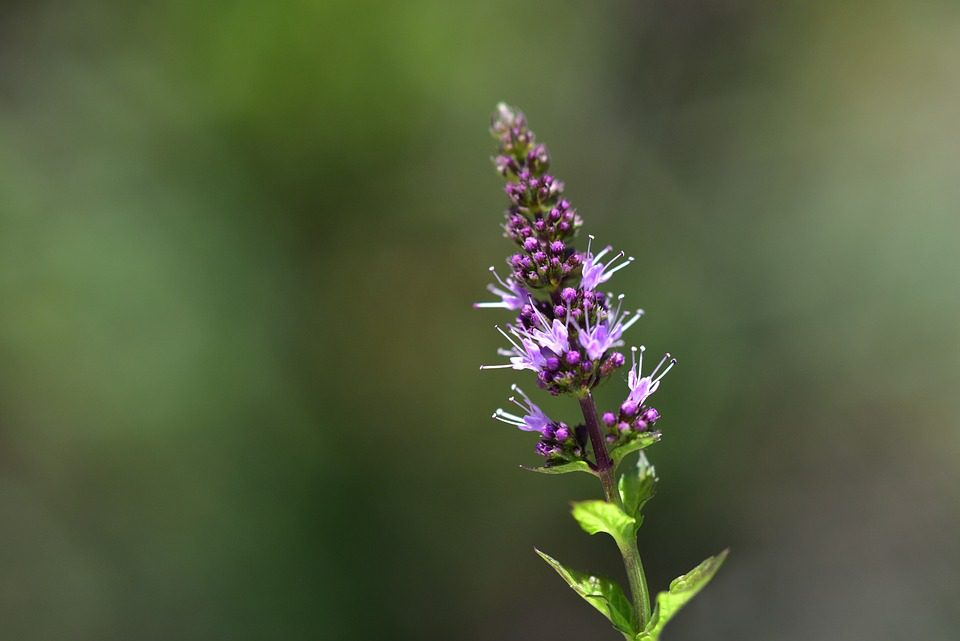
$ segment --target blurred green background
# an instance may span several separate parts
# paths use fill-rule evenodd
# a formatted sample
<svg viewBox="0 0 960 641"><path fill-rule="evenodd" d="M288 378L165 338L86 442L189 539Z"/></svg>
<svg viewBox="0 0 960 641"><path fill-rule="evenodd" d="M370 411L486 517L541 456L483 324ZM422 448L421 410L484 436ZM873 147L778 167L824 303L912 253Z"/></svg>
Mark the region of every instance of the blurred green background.
<svg viewBox="0 0 960 641"><path fill-rule="evenodd" d="M488 115L500 99L523 107L591 232L639 257L614 283L649 314L632 332L633 340L682 359L657 396L666 438L649 452L663 480L639 539L654 589L727 545L733 553L713 584L667 629L667 640L956 640L960 594L960 291L960 7L956 3L692 1L680 2L415 2L3 3L0 28L0 640L613 639L617 636L532 553L535 544L573 566L622 576L616 549L609 541L585 536L568 516L566 501L599 495L593 479L526 475L516 465L535 462L532 438L488 419L516 379L535 392L530 375L478 371L502 341L491 327L507 315L470 309L510 246L498 229L506 199L489 162ZM537 394L547 408L570 421L577 406ZM619 402L624 387L611 384L598 392L602 407Z"/></svg>

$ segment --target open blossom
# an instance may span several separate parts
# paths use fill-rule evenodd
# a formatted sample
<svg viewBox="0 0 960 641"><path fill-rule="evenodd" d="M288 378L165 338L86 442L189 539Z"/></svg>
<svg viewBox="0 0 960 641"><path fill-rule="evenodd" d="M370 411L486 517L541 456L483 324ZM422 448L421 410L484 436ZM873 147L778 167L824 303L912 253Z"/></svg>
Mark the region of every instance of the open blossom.
<svg viewBox="0 0 960 641"><path fill-rule="evenodd" d="M516 333L522 337L529 338L542 347L551 351L557 355L565 354L569 347L569 333L566 322L556 318L551 321L535 308L532 308L539 325L529 330L517 329Z"/></svg>
<svg viewBox="0 0 960 641"><path fill-rule="evenodd" d="M548 459L558 461L576 460L584 451L577 437L577 430L571 428L564 423L551 420L518 386L512 385L511 389L521 397L512 396L508 399L523 411L523 415L519 416L499 408L493 413L493 418L523 431L538 432L541 437L535 448L536 452Z"/></svg>
<svg viewBox="0 0 960 641"><path fill-rule="evenodd" d="M513 385L511 389L522 397L519 401L514 395L508 399L524 411L524 416L519 417L498 408L492 417L499 421L515 426L524 431L536 431L542 434L552 422L540 408L517 386Z"/></svg>
<svg viewBox="0 0 960 641"><path fill-rule="evenodd" d="M616 310L608 314L607 318L591 327L588 321L584 330L579 333L579 342L586 351L589 358L594 359L598 358L609 349L623 345L622 336L624 332L643 316L643 310L638 309L632 316L629 311L621 313L623 295L619 295L618 300L618 306Z"/></svg>
<svg viewBox="0 0 960 641"><path fill-rule="evenodd" d="M505 279L501 277L497 273L495 268L491 266L489 270L502 288L502 289L493 284L488 285L487 289L495 295L500 297L501 301L489 302L479 302L474 304L474 308L502 308L516 311L522 308L530 302L530 297L522 285L513 277L509 276Z"/></svg>
<svg viewBox="0 0 960 641"><path fill-rule="evenodd" d="M510 364L484 365L480 369L495 369L510 368L518 370L528 369L537 372L543 371L548 365L547 356L543 354L543 349L533 340L519 335L515 327L509 326L509 333L499 327L495 328L506 338L511 345L511 349L499 349L498 353L509 358Z"/></svg>
<svg viewBox="0 0 960 641"><path fill-rule="evenodd" d="M639 350L640 354L639 360L636 358L637 348L632 348L633 363L628 375L628 387L630 391L624 404L638 407L644 403L646 399L656 391L659 386L661 380L678 361L671 357L669 353L665 354L657 366L647 377L641 377L642 364L645 347L641 346Z"/></svg>
<svg viewBox="0 0 960 641"><path fill-rule="evenodd" d="M587 253L583 261L581 286L586 290L594 290L599 285L608 281L614 273L627 266L634 261L634 257L628 257L622 262L617 262L625 256L624 252L619 252L605 264L601 260L608 252L612 251L612 246L607 246L595 256L591 250L592 242L595 238L590 234Z"/></svg>

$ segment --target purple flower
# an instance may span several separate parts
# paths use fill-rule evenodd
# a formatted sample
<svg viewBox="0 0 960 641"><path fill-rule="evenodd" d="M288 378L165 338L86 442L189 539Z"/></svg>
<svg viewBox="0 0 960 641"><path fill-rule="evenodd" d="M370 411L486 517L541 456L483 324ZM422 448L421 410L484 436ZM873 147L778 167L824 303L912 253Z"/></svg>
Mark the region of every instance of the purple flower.
<svg viewBox="0 0 960 641"><path fill-rule="evenodd" d="M569 335L566 323L556 319L550 320L544 314L534 307L535 326L529 330L520 328L511 328L512 332L519 337L528 339L557 355L561 355L569 350Z"/></svg>
<svg viewBox="0 0 960 641"><path fill-rule="evenodd" d="M606 324L600 323L591 330L581 331L578 338L581 345L586 351L589 358L593 360L599 359L614 343L607 329Z"/></svg>
<svg viewBox="0 0 960 641"><path fill-rule="evenodd" d="M527 369L537 372L543 371L547 366L547 357L543 355L541 347L534 341L520 334L524 331L511 326L509 335L498 326L495 328L511 343L511 349L499 349L498 354L509 357L510 363L498 365L485 365L480 368L487 369L510 368L520 370Z"/></svg>
<svg viewBox="0 0 960 641"><path fill-rule="evenodd" d="M661 380L678 361L671 357L669 353L665 354L657 366L647 377L640 377L645 347L641 346L639 350L640 354L639 361L636 357L637 348L632 348L632 357L633 361L631 369L628 375L628 386L630 391L624 404L631 408L639 408L649 396L653 394L659 386ZM662 367L667 363L666 368Z"/></svg>
<svg viewBox="0 0 960 641"><path fill-rule="evenodd" d="M600 260L613 248L609 246L605 247L602 251L595 255L591 252L592 241L595 237L590 234L587 253L583 261L581 286L588 291L592 291L599 285L608 281L614 273L630 264L635 258L627 257L625 261L614 266L617 261L624 257L624 252L618 252L608 263L604 264Z"/></svg>
<svg viewBox="0 0 960 641"><path fill-rule="evenodd" d="M585 330L580 331L578 338L581 345L586 351L590 359L597 360L610 348L623 345L622 334L643 316L644 311L639 309L631 316L630 312L621 312L623 295L619 295L618 300L618 305L615 311L609 312L605 319L591 328L588 321Z"/></svg>
<svg viewBox="0 0 960 641"><path fill-rule="evenodd" d="M505 423L515 426L524 431L536 431L546 435L552 422L538 406L532 402L528 396L518 386L513 385L511 389L523 398L519 401L514 395L508 399L525 412L523 418L507 412L499 407L492 417Z"/></svg>
<svg viewBox="0 0 960 641"><path fill-rule="evenodd" d="M492 265L489 270L503 289L498 288L495 284L489 284L487 288L493 294L500 297L501 301L489 302L481 302L473 304L475 308L502 308L510 310L518 310L530 302L530 297L522 285L513 278L509 276L505 279L500 277Z"/></svg>

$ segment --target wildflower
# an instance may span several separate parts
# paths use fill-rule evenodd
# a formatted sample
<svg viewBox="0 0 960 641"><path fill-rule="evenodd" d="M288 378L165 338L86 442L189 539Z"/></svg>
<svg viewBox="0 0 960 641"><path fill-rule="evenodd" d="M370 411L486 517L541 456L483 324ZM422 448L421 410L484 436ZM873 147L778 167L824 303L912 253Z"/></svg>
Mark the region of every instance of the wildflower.
<svg viewBox="0 0 960 641"><path fill-rule="evenodd" d="M493 294L500 297L501 301L491 302L481 302L473 304L475 308L502 308L510 310L519 310L531 300L526 291L513 277L509 276L505 279L501 277L497 273L495 268L492 266L488 269L493 275L496 280L503 289L498 288L495 284L488 285L487 288Z"/></svg>
<svg viewBox="0 0 960 641"><path fill-rule="evenodd" d="M621 339L624 332L643 316L644 311L639 309L631 316L630 312L621 313L623 295L619 295L618 300L618 306L615 311L608 313L607 318L591 327L588 318L585 330L579 333L578 340L587 353L588 357L595 360L600 358L609 348L620 346L624 344Z"/></svg>
<svg viewBox="0 0 960 641"><path fill-rule="evenodd" d="M581 286L586 290L592 291L599 285L608 281L614 273L627 266L634 261L634 257L627 257L624 262L617 264L617 261L624 257L624 252L619 252L605 264L600 261L613 248L609 245L596 255L592 253L591 248L594 236L590 234L587 253L583 261Z"/></svg>
<svg viewBox="0 0 960 641"><path fill-rule="evenodd" d="M549 350L555 355L562 355L569 349L569 334L566 322L554 318L552 321L534 307L534 312L539 325L530 330L517 329L516 333L522 337L529 338L542 347Z"/></svg>
<svg viewBox="0 0 960 641"><path fill-rule="evenodd" d="M640 355L639 361L636 357L637 348L632 348L632 366L628 376L628 387L630 391L625 403L638 407L651 395L658 389L661 380L674 366L678 362L669 353L665 354L657 366L647 377L640 377L645 347L641 345L639 349ZM664 369L664 363L668 363Z"/></svg>
<svg viewBox="0 0 960 641"><path fill-rule="evenodd" d="M508 399L526 412L522 418L498 408L492 417L499 421L515 426L524 431L536 431L544 434L552 422L540 408L516 385L512 385L511 389L522 397L521 401L512 396Z"/></svg>
<svg viewBox="0 0 960 641"><path fill-rule="evenodd" d="M537 372L543 371L547 366L547 359L544 355L540 346L533 340L517 335L517 329L511 326L509 335L498 326L495 328L511 343L511 349L501 349L497 351L500 355L509 357L510 363L497 365L483 365L480 369L491 369L510 368L520 370L528 369ZM516 339L510 335L516 335Z"/></svg>

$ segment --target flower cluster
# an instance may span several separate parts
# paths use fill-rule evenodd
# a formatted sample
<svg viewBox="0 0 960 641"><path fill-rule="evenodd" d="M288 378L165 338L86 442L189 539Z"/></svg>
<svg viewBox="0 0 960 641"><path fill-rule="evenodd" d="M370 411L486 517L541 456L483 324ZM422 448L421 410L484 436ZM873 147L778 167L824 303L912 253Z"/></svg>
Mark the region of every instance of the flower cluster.
<svg viewBox="0 0 960 641"><path fill-rule="evenodd" d="M511 389L522 397L519 401L514 395L508 399L525 412L523 417L515 415L498 408L493 414L493 418L526 431L534 431L542 435L536 446L537 453L555 462L567 462L582 458L586 441L585 431L582 426L572 429L564 423L553 421L517 386L513 385Z"/></svg>
<svg viewBox="0 0 960 641"><path fill-rule="evenodd" d="M494 267L489 268L496 282L487 287L498 300L475 304L479 307L503 308L517 313L516 321L498 329L510 346L498 350L509 362L485 367L534 371L539 386L554 395L567 394L584 395L626 363L624 354L616 349L624 345L623 334L644 315L642 310L623 310L623 297L598 291L618 271L635 261L608 246L594 254L592 235L585 252L578 251L572 243L583 221L563 194L564 184L549 173L550 157L545 145L539 144L521 112L501 103L492 119L491 132L499 144L493 165L506 180L505 191L510 203L505 215L504 233L519 249L506 260L510 272L502 277ZM604 413L608 443L630 440L631 435L652 429L660 412L644 404L675 361L667 355L655 371L642 378L642 347L640 360L634 359L628 378L629 394L617 413ZM524 412L523 417L498 410L493 417L527 431L537 431L542 436L536 450L552 464L584 457L586 444L583 425L578 429L551 420L524 394L516 389L523 401L512 399Z"/></svg>
<svg viewBox="0 0 960 641"><path fill-rule="evenodd" d="M645 347L639 347L640 357L638 361L636 356L638 349L632 348L632 366L628 376L629 394L616 413L607 411L602 415L602 422L607 428L606 441L615 444L630 440L633 433L645 432L651 429L660 417L660 413L656 408L645 405L645 401L659 386L661 380L677 361L666 353L655 369L645 377L640 376Z"/></svg>

